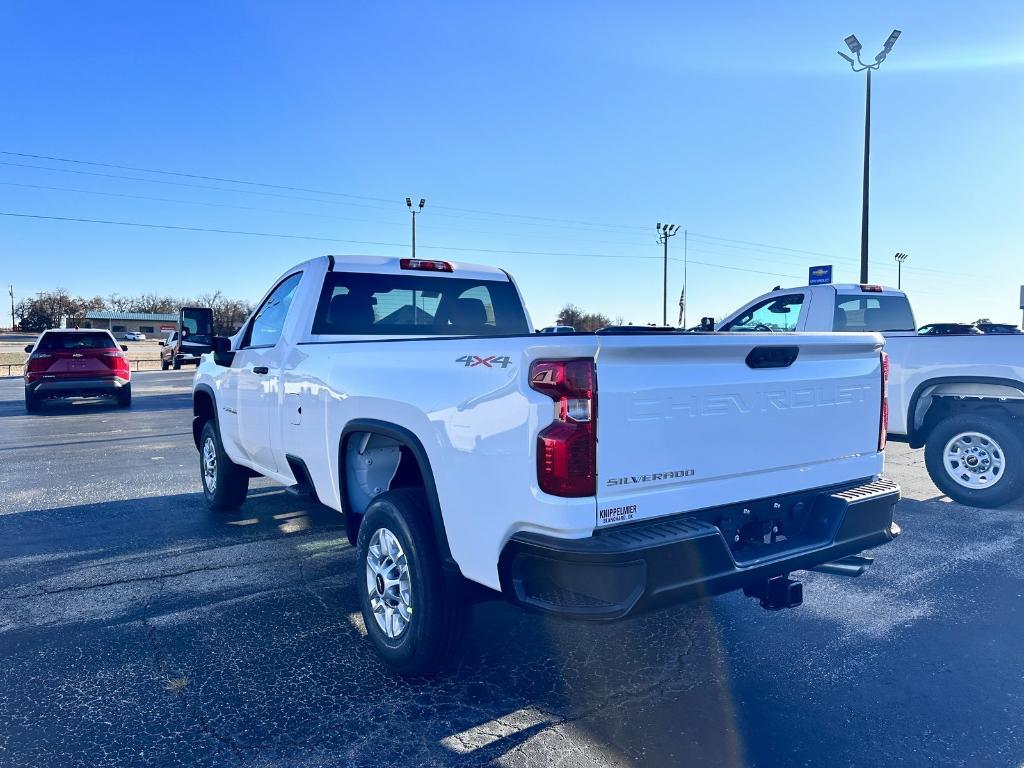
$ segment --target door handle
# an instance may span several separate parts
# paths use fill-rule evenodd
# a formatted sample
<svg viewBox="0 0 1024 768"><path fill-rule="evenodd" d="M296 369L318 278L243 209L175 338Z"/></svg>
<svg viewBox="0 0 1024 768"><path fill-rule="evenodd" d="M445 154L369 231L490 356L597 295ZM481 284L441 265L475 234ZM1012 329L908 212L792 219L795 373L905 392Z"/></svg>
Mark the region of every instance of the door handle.
<svg viewBox="0 0 1024 768"><path fill-rule="evenodd" d="M266 374L269 372L269 368L265 366L254 366L252 370L256 374Z"/></svg>

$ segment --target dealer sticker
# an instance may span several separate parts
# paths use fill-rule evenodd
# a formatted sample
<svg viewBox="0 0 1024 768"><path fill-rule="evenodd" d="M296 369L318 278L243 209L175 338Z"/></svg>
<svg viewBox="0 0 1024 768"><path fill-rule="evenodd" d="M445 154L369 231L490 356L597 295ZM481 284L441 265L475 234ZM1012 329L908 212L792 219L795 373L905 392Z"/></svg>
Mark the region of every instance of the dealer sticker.
<svg viewBox="0 0 1024 768"><path fill-rule="evenodd" d="M598 511L598 526L624 522L631 520L635 517L637 509L637 505L627 505L602 509Z"/></svg>

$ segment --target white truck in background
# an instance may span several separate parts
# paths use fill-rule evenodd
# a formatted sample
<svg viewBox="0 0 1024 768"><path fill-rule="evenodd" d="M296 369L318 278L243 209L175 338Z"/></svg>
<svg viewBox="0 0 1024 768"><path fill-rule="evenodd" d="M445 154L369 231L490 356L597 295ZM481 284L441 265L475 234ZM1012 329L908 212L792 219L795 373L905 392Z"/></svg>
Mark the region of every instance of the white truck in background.
<svg viewBox="0 0 1024 768"><path fill-rule="evenodd" d="M769 610L801 603L802 586L789 575L798 568L860 573L867 561L856 553L892 540L900 532L891 517L900 489L884 477L880 427L885 391L882 339L876 333L777 336L664 333L641 328L606 332L536 335L514 281L501 269L440 261L375 257L322 257L299 265L281 275L236 336L213 338L213 354L204 355L193 382L193 428L204 494L214 510L235 510L245 501L249 478L260 474L343 513L356 556L358 598L369 637L384 660L402 674L422 673L451 658L473 600L501 596L527 610L583 619L613 619L668 603L742 589Z"/></svg>
<svg viewBox="0 0 1024 768"><path fill-rule="evenodd" d="M906 441L914 448L924 447L927 468L934 483L949 497L962 504L993 508L1024 496L1024 336L1006 334L918 335L910 302L904 292L876 285L846 284L823 284L775 290L757 297L723 319L717 326L718 331L774 333L783 332L874 332L883 334L890 367L888 429L889 438Z"/></svg>

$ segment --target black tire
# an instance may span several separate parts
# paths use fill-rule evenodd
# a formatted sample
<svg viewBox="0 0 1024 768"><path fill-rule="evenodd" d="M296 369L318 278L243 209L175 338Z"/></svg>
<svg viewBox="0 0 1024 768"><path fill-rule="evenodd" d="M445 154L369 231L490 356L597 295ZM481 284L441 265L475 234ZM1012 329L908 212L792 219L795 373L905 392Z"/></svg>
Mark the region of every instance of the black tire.
<svg viewBox="0 0 1024 768"><path fill-rule="evenodd" d="M166 372L169 368L169 364L166 360L162 358L161 361L161 370Z"/></svg>
<svg viewBox="0 0 1024 768"><path fill-rule="evenodd" d="M129 383L120 389L117 394L117 403L119 407L126 408L131 406L132 397L131 384Z"/></svg>
<svg viewBox="0 0 1024 768"><path fill-rule="evenodd" d="M27 412L38 412L41 406L39 398L27 389L25 391L25 407Z"/></svg>
<svg viewBox="0 0 1024 768"><path fill-rule="evenodd" d="M356 586L363 619L369 636L380 656L398 674L406 676L424 675L441 669L454 659L468 620L470 607L457 577L444 574L433 534L429 507L422 489L404 488L383 493L370 504L360 525L357 547ZM392 638L379 625L371 607L367 563L371 540L379 529L385 529L395 536L404 553L409 573L411 617L402 631Z"/></svg>
<svg viewBox="0 0 1024 768"><path fill-rule="evenodd" d="M238 509L246 499L248 489L249 475L246 469L232 462L224 450L216 423L212 418L204 424L199 441L199 459L200 475L206 502L211 509L218 511L233 511ZM212 444L212 450L215 458L213 470L213 488L211 489L206 469L207 449L208 443Z"/></svg>
<svg viewBox="0 0 1024 768"><path fill-rule="evenodd" d="M925 449L926 465L931 479L942 492L960 504L984 508L995 508L1006 504L1024 495L1024 441L1009 425L1010 420L1002 421L992 415L963 413L946 418L937 424L928 437ZM990 487L968 488L958 483L947 469L944 459L947 445L957 436L965 433L977 433L998 444L1003 462L1003 469L997 480ZM976 443L982 451L990 451L994 447L981 441ZM972 472L964 463L964 473Z"/></svg>
<svg viewBox="0 0 1024 768"><path fill-rule="evenodd" d="M181 364L180 360L176 357L175 357L173 362L172 367L174 371L180 370L181 366Z"/></svg>

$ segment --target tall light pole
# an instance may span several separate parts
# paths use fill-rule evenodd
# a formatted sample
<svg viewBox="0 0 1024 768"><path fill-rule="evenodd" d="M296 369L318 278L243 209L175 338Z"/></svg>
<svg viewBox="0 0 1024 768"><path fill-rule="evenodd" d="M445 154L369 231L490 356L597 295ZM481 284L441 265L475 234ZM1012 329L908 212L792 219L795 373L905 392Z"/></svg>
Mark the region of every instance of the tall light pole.
<svg viewBox="0 0 1024 768"><path fill-rule="evenodd" d="M12 333L15 329L15 311L14 290L13 285L9 285L9 293L11 301L11 327Z"/></svg>
<svg viewBox="0 0 1024 768"><path fill-rule="evenodd" d="M890 52L901 33L901 30L893 30L873 62L865 64L861 58L862 45L854 35L847 36L844 41L851 52L856 56L856 60L840 51L836 52L850 64L852 71L857 72L866 71L866 86L863 175L862 219L861 234L861 259L860 280L862 284L868 282L869 181L870 133L871 87L871 70L877 70Z"/></svg>
<svg viewBox="0 0 1024 768"><path fill-rule="evenodd" d="M908 259L908 254L900 252L894 255L894 258L897 264L898 268L898 289L902 288L901 287L901 272L902 264Z"/></svg>
<svg viewBox="0 0 1024 768"><path fill-rule="evenodd" d="M416 215L421 212L425 205L425 199L423 198L419 199L418 210L415 207L414 209L411 196L406 198L406 203L412 215L412 258L416 258Z"/></svg>
<svg viewBox="0 0 1024 768"><path fill-rule="evenodd" d="M667 304L668 264L668 244L669 238L676 235L678 231L678 225L657 223L657 229L658 235L657 242L663 244L664 252L663 285L663 326L667 326Z"/></svg>

